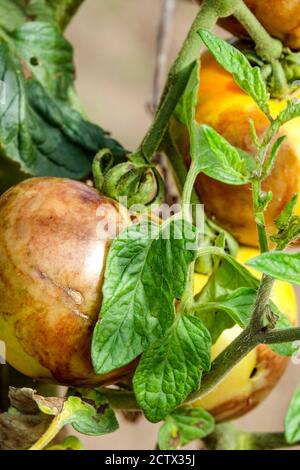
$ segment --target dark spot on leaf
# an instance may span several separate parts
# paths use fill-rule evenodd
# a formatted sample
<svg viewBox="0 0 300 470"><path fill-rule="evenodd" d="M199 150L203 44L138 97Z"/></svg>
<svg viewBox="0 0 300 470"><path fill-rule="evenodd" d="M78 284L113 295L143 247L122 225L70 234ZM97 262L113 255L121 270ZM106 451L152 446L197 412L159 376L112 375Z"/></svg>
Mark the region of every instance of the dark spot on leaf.
<svg viewBox="0 0 300 470"><path fill-rule="evenodd" d="M255 375L257 371L257 369L258 368L254 367L251 373L250 378L253 378Z"/></svg>
<svg viewBox="0 0 300 470"><path fill-rule="evenodd" d="M38 66L39 65L39 61L38 58L33 56L33 57L30 58L30 64L34 66Z"/></svg>
<svg viewBox="0 0 300 470"><path fill-rule="evenodd" d="M101 404L97 409L97 413L100 414L104 414L107 409L110 406L107 403L105 404Z"/></svg>

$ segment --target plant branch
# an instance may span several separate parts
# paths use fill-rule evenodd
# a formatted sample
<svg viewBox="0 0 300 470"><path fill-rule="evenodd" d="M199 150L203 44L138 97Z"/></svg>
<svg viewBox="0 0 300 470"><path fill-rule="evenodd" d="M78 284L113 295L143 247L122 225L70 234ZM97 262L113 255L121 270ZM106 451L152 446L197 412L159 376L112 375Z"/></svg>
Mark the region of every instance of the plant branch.
<svg viewBox="0 0 300 470"><path fill-rule="evenodd" d="M203 374L200 390L192 393L182 405L192 403L205 395L217 385L232 369L236 365L251 351L260 344L276 344L300 340L300 327L275 330L272 331L263 329L259 332L253 333L252 328L249 326L213 361L210 372ZM134 411L140 409L133 392L129 391L121 391L109 388L103 387L99 390L107 399L114 408Z"/></svg>
<svg viewBox="0 0 300 470"><path fill-rule="evenodd" d="M196 164L192 162L183 188L182 197L182 206L183 208L188 205L190 205L192 197L194 185L199 172Z"/></svg>
<svg viewBox="0 0 300 470"><path fill-rule="evenodd" d="M41 437L29 450L43 450L57 435L63 427L64 425L63 417L60 415L54 417L50 425L47 430Z"/></svg>
<svg viewBox="0 0 300 470"><path fill-rule="evenodd" d="M267 235L265 219L263 207L262 209L261 204L261 184L260 177L256 177L252 182L252 186L253 206L258 237L259 245L261 253L269 251L269 244Z"/></svg>
<svg viewBox="0 0 300 470"><path fill-rule="evenodd" d="M281 55L283 48L282 44L279 40L272 38L269 34L246 5L245 5L244 1L240 1L234 12L235 17L244 27L250 36L256 44L256 51L258 55L269 62L278 59Z"/></svg>
<svg viewBox="0 0 300 470"><path fill-rule="evenodd" d="M202 375L201 387L200 391L193 392L188 398L186 402L190 403L197 400L201 397L205 395L217 385L230 371L235 365L247 355L250 351L256 347L259 342L258 337L253 335L252 329L247 328L220 354L217 357L212 363L210 371Z"/></svg>
<svg viewBox="0 0 300 470"><path fill-rule="evenodd" d="M265 344L278 344L287 342L291 342L300 340L300 327L291 327L293 328L279 329L270 331L265 334L261 342Z"/></svg>
<svg viewBox="0 0 300 470"><path fill-rule="evenodd" d="M274 283L274 279L267 275L263 275L257 294L256 302L254 310L252 316L250 324L251 327L254 332L260 331L263 327L263 321L268 308L270 296Z"/></svg>
<svg viewBox="0 0 300 470"><path fill-rule="evenodd" d="M70 21L80 7L84 0L48 0L48 2L53 9L55 18L62 30L64 30L68 25Z"/></svg>
<svg viewBox="0 0 300 470"><path fill-rule="evenodd" d="M187 84L192 69L195 61L199 58L201 40L198 34L198 29L205 29L210 30L216 23L218 19L218 11L216 7L218 1L205 0L201 8L193 23L181 50L170 71L165 89L162 97L161 102L153 123L143 140L139 149L139 151L147 161L150 161L154 153L157 151L167 129L169 121L179 100L183 93ZM236 0L234 3L236 4L239 0Z"/></svg>
<svg viewBox="0 0 300 470"><path fill-rule="evenodd" d="M153 84L152 101L150 105L150 109L153 116L155 116L158 106L165 79L170 47L175 13L176 0L163 0L163 3L158 28L156 42L156 48ZM161 152L159 152L153 156L153 164L158 165L165 181L166 193L165 199L168 204L171 205L179 200L179 193L176 189L176 185L169 171L167 157Z"/></svg>
<svg viewBox="0 0 300 470"><path fill-rule="evenodd" d="M153 92L151 108L154 113L156 112L159 104L159 100L163 86L168 58L171 41L171 35L173 24L176 4L176 0L164 0L157 33L156 46L156 51L153 84Z"/></svg>
<svg viewBox="0 0 300 470"><path fill-rule="evenodd" d="M300 443L293 444L289 444L286 440L283 432L265 433L246 432L241 430L231 422L229 423L224 423L217 425L213 433L204 440L206 448L212 450L271 450L289 447L294 447Z"/></svg>

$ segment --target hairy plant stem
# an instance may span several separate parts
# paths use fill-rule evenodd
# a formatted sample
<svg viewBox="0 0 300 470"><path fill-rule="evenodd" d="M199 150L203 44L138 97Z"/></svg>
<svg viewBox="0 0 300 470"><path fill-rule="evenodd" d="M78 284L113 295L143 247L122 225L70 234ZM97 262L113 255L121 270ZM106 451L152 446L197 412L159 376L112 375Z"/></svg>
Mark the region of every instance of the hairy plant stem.
<svg viewBox="0 0 300 470"><path fill-rule="evenodd" d="M235 10L234 13L235 18L242 24L250 36L256 44L256 51L258 55L269 62L280 58L283 48L282 44L279 40L272 38L257 19L255 16L245 4L243 1L240 1Z"/></svg>
<svg viewBox="0 0 300 470"><path fill-rule="evenodd" d="M300 338L300 327L291 327L293 328L289 328L277 330L273 330L266 333L261 339L261 343L266 344L278 344L288 342L298 341Z"/></svg>
<svg viewBox="0 0 300 470"><path fill-rule="evenodd" d="M183 211L187 205L188 206L189 206L191 201L195 182L199 172L196 164L192 162L191 166L187 175L187 177L183 188L182 197L182 203Z"/></svg>
<svg viewBox="0 0 300 470"><path fill-rule="evenodd" d="M254 336L252 331L250 328L246 328L223 352L216 357L212 364L210 371L202 375L200 394L199 391L194 392L189 396L187 401L190 403L205 395L217 385L243 357L244 357L257 345L259 341L257 336Z"/></svg>
<svg viewBox="0 0 300 470"><path fill-rule="evenodd" d="M205 395L217 385L230 371L236 365L253 349L260 344L277 344L300 340L300 327L268 331L264 329L255 333L248 327L213 361L210 372L203 374L200 390L192 393L186 400L183 405L191 403L197 400ZM113 389L103 387L99 389L115 409L137 410L140 409L133 392L127 391L120 391Z"/></svg>
<svg viewBox="0 0 300 470"><path fill-rule="evenodd" d="M47 430L41 437L29 450L43 450L57 435L60 432L64 425L63 417L60 413L60 415L54 417L50 425Z"/></svg>
<svg viewBox="0 0 300 470"><path fill-rule="evenodd" d="M81 5L85 0L48 0L48 2L53 9L55 18L59 25L63 31L68 25L70 21Z"/></svg>
<svg viewBox="0 0 300 470"><path fill-rule="evenodd" d="M264 212L261 207L260 201L261 193L261 184L259 179L255 179L252 183L253 205L255 217L256 227L257 225L257 231L259 243L261 253L269 251L269 244L266 229L265 219Z"/></svg>
<svg viewBox="0 0 300 470"><path fill-rule="evenodd" d="M253 331L259 331L264 325L264 317L268 306L271 293L274 283L275 282L273 278L264 274L261 281L260 286L258 290L255 308L254 309L251 320L250 325Z"/></svg>
<svg viewBox="0 0 300 470"><path fill-rule="evenodd" d="M166 86L157 112L153 123L143 140L139 149L139 151L147 161L151 160L153 154L157 151L166 131L170 119L180 98L184 91L191 73L194 63L199 57L200 48L201 44L201 40L197 32L201 28L209 30L216 24L218 17L214 3L209 0L205 0L201 9L195 19L179 54L170 70Z"/></svg>
<svg viewBox="0 0 300 470"><path fill-rule="evenodd" d="M211 435L204 439L204 442L207 449L212 450L270 450L296 446L297 444L290 445L286 440L283 432L267 433L256 433L241 431L234 423L230 422L228 423L224 423L217 425L214 431Z"/></svg>

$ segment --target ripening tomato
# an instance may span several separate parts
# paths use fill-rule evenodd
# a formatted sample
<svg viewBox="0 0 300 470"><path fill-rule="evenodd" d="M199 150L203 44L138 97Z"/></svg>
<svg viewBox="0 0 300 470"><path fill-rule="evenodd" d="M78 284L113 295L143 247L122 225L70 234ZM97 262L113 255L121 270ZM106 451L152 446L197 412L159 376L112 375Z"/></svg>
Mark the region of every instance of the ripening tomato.
<svg viewBox="0 0 300 470"><path fill-rule="evenodd" d="M100 311L103 279L106 258L110 244L109 236L105 240L105 231L109 225L122 230L130 221L127 211L122 209L112 200L105 197L83 183L59 178L35 178L23 182L7 191L0 199L0 339L6 343L7 360L15 369L32 378L74 386L87 386L113 382L127 374L134 364L103 376L96 375L92 369L90 357L91 336Z"/></svg>
<svg viewBox="0 0 300 470"><path fill-rule="evenodd" d="M252 141L249 120L253 119L259 136L262 137L268 128L269 123L266 117L251 98L236 85L233 79L215 60L211 54L205 53L202 59L201 78L196 115L197 123L209 125L226 138L231 144L253 154L256 150ZM246 245L257 246L258 242L252 204L252 197L250 185L236 186L228 185L201 174L196 180L196 189L205 207L206 212L234 235L240 243ZM300 116L281 127L280 134L287 137L280 150L272 174L262 183L263 191L273 191L273 198L266 213L266 222L270 233L274 232L275 228L274 222L290 199L300 188ZM173 119L171 126L171 133L187 162L189 161L189 141L186 128ZM286 105L286 101L271 99L269 105L274 118ZM296 209L296 214L300 215L300 200Z"/></svg>
<svg viewBox="0 0 300 470"><path fill-rule="evenodd" d="M215 388L202 398L193 403L193 406L200 406L211 412L215 417L219 421L234 419L248 412L260 403L272 390L278 382L289 362L288 358L275 354L268 346L260 345L239 362ZM297 322L297 316L298 312L296 295L293 288L290 284L276 280L272 294L272 300L289 319L295 325ZM214 358L219 354L240 334L241 329L238 325L232 328L224 331L212 348L212 358ZM240 262L244 263L259 254L257 250L250 248L240 247L237 258ZM199 292L207 281L207 277L196 273L195 278L195 293Z"/></svg>
<svg viewBox="0 0 300 470"><path fill-rule="evenodd" d="M296 50L300 49L300 0L244 0L247 5L270 34L282 40L285 45ZM247 33L240 23L232 17L231 17L220 20L220 25L238 37L247 37ZM201 0L197 1L201 4Z"/></svg>

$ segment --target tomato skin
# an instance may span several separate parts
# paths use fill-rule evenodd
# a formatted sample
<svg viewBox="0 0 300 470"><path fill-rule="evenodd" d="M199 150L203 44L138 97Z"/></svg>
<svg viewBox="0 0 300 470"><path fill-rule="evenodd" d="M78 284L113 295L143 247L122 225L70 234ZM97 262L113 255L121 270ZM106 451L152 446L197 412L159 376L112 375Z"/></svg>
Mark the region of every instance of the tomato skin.
<svg viewBox="0 0 300 470"><path fill-rule="evenodd" d="M284 45L296 50L300 50L300 0L244 0L246 4L270 34L282 40ZM229 17L219 20L220 25L238 37L247 38L248 34L240 23L234 17ZM202 0L197 0L200 5Z"/></svg>
<svg viewBox="0 0 300 470"><path fill-rule="evenodd" d="M268 346L260 345L252 351L237 364L219 384L206 395L192 404L196 407L203 407L214 415L217 421L224 421L238 418L253 409L265 399L277 384L289 363L289 359L275 354ZM295 291L290 284L280 281L276 281L272 293L272 300L289 319L293 325L297 325L298 307ZM212 348L212 357L214 358L224 350L240 333L242 329L237 326L224 331ZM240 263L244 263L259 254L258 250L246 247L240 247L237 258ZM207 277L196 273L194 288L197 294L207 282ZM253 274L260 277L261 275L252 270Z"/></svg>
<svg viewBox="0 0 300 470"><path fill-rule="evenodd" d="M205 53L202 58L201 82L196 113L196 118L199 124L206 124L211 126L228 140L233 145L253 154L256 152L251 136L249 119L253 118L259 137L263 136L269 124L267 119L252 99L237 86L230 75L219 66L210 53ZM234 235L242 245L258 246L258 242L254 217L250 185L236 186L227 185L201 174L197 179L196 189L205 207L206 212ZM274 196L266 212L266 220L269 234L275 231L274 221L278 218L283 208L294 194L299 191L300 183L300 118L296 118L282 127L279 134L287 137L279 152L274 169L269 177L263 182L262 187L264 191L272 191ZM189 162L189 148L187 131L183 126L174 121L171 125L171 133L186 161ZM270 106L272 115L276 116L285 106L287 102L271 99ZM295 211L300 216L300 203Z"/></svg>
<svg viewBox="0 0 300 470"><path fill-rule="evenodd" d="M6 343L7 359L12 366L24 374L34 378L67 385L88 386L113 381L128 372L128 367L104 376L97 376L92 369L90 357L91 336L100 311L105 263L110 241L102 239L97 232L98 225L103 219L107 223L119 214L121 226L125 227L129 222L127 213L122 213L115 202L101 195L95 190L79 182L58 178L35 178L23 182L7 191L0 199L0 339Z"/></svg>

